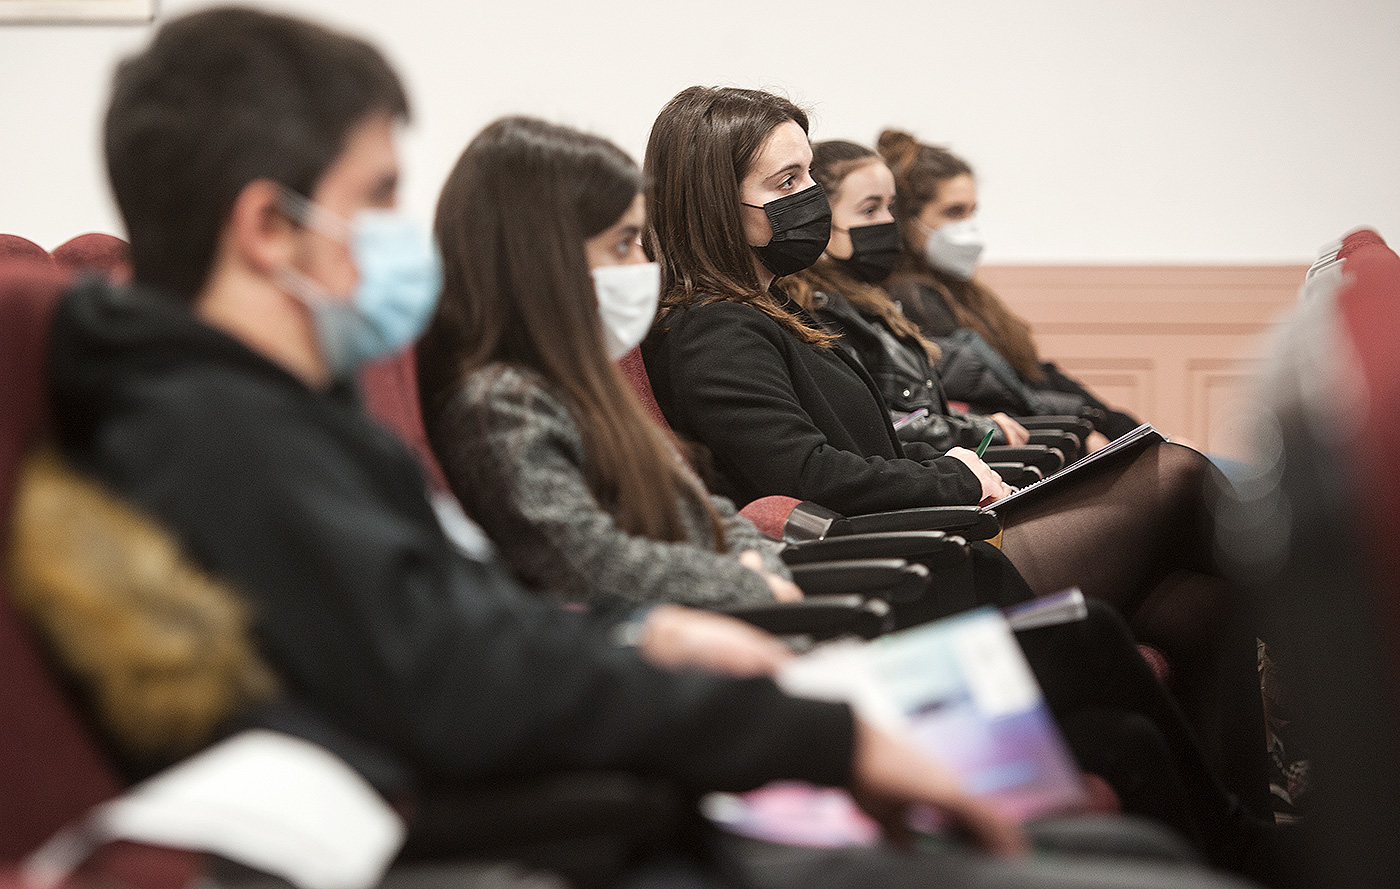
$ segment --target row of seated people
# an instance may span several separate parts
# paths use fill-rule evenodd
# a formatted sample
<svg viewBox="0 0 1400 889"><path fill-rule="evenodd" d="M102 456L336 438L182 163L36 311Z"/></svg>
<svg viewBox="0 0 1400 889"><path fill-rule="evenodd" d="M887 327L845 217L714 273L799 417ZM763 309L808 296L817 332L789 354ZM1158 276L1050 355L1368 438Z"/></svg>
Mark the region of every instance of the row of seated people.
<svg viewBox="0 0 1400 889"><path fill-rule="evenodd" d="M695 789L789 776L830 782L829 771L793 772L773 723L794 707L761 682L722 729L733 736L707 752L673 734L685 723L710 743L715 733L691 707L703 695L739 695L736 685L658 687L669 681L575 641L598 617L664 601L713 606L796 597L783 561L726 500L711 497L669 436L649 420L612 363L639 343L670 423L713 455L716 485L744 500L780 493L852 512L997 500L1005 484L970 452L943 457L925 442L901 443L871 375L812 314L842 298L859 305L858 279L837 277L840 239L787 236L840 213L852 169L880 172L873 152L844 173L810 155L802 111L766 93L688 89L662 111L647 154L649 201L637 166L607 142L526 118L497 122L468 147L444 190L436 223L445 272L440 304L432 256L374 208L392 156L391 124L404 102L390 71L367 46L353 42L353 56L383 78L342 126L343 153L296 193L277 173L278 137L269 131L265 177L239 182L241 196L199 250L179 249L188 219L158 221L162 184L109 138L115 189L133 237L137 282L189 298L194 315L166 296L85 283L60 302L51 347L57 440L65 457L168 525L201 566L230 581L256 608L258 645L280 679L340 727L390 751L426 782L450 786L519 776L522 744L538 769L607 765L673 774ZM1173 661L1198 739L1139 657L1118 617L1098 606L1082 624L1023 633L1020 640L1082 764L1107 776L1126 806L1178 826L1214 864L1279 879L1261 809L1262 728L1243 598L1210 560L1209 469L1188 449L1162 445L1028 515L1003 514L1005 552L975 547L965 604L1009 604L1069 579L1156 636ZM451 486L527 585L593 605L595 618L577 618L517 597L507 576L446 546L407 458L356 418L341 383L368 359L408 343L433 315L417 357L426 426ZM314 42L345 39L277 17L221 10L171 26L125 74L108 126L118 135L137 114L151 75L192 74L212 29L251 42L267 27ZM644 618L649 656L667 667L737 668L713 653L666 643L701 625L716 643L736 629L663 608ZM1209 878L1066 862L1053 878L1065 885L1170 885ZM942 787L931 796L995 849L1016 846L1016 831L966 797ZM876 858L845 875L947 883L949 861ZM344 224L353 216L354 271L388 305L348 307ZM785 657L769 640L737 635L744 673L766 672ZM825 252L830 260L805 307L773 281L800 273ZM814 763L828 759L813 710L792 742ZM855 763L856 789L894 803L920 793L870 782ZM978 878L1018 886L1053 877L987 867ZM674 726L627 710L670 696ZM199 112L258 102L257 92L201 101ZM759 764L739 753L768 730L773 751ZM857 722L858 754L891 747ZM297 238L316 244L320 260L287 261ZM719 172L685 154L696 145L713 147ZM642 746L650 730L678 746L665 754ZM444 854L463 839L438 833L427 849ZM640 254L643 233L660 266Z"/></svg>
<svg viewBox="0 0 1400 889"><path fill-rule="evenodd" d="M574 343L589 315L624 319L601 333L616 359L651 331L642 353L669 342L680 363L650 355L646 364L668 422L713 455L723 492L740 503L775 494L813 501L847 514L994 500L1005 487L965 448L945 456L922 441L901 443L863 365L791 309L776 304L774 285L705 302L692 317L721 318L719 326L701 332L678 312L651 326L659 284L635 240L648 225L660 257L684 256L688 247L661 234L666 206L701 204L682 195L652 194L649 222L638 194L589 241L595 290L571 297L541 283L473 287L483 263L500 267L471 223L485 203L463 185L476 162L469 149L440 201L437 226L448 275L443 300L418 352L419 382L429 437L453 489L527 584L589 600L616 596L622 588L635 600L713 604L740 595L771 597L770 585L737 562L755 538L734 527L729 499L707 502L701 482L674 458L673 443L657 437L594 342ZM1119 608L1140 636L1183 665L1176 685L1215 768L1256 811L1267 811L1253 630L1244 624L1244 599L1213 565L1207 484L1217 483L1205 459L1185 448L1162 445L1086 483L1003 517L1002 551L977 550L985 577L933 607L1001 604L1074 585ZM764 94L721 92L682 94L708 118L711 105L727 104L742 125L778 100ZM745 267L676 270L676 281L759 280L763 267L743 243L729 250ZM790 106L782 110L796 137L774 126L759 133L806 150L805 138ZM754 172L756 182L790 166L805 177L810 156L800 156ZM512 128L530 130L543 125L519 120L499 124L481 138L506 141ZM703 145L717 136L681 130L676 142ZM551 244L534 244L521 255L558 252ZM708 220L690 214L686 239ZM670 170L658 169L650 181L678 181ZM741 202L737 190L726 201L737 216ZM677 317L696 335L683 343ZM696 170L696 182L711 181L715 171ZM668 127L669 107L653 133ZM751 240L780 241L771 231ZM839 211L846 194L832 190ZM786 339L782 322L799 332Z"/></svg>

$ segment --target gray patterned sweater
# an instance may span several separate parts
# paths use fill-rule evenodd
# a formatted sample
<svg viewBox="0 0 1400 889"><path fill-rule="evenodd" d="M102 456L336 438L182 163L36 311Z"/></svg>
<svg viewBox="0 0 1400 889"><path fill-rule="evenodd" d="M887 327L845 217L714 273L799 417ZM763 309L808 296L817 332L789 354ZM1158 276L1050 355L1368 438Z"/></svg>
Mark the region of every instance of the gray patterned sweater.
<svg viewBox="0 0 1400 889"><path fill-rule="evenodd" d="M612 606L667 602L704 607L773 602L764 579L738 563L735 555L750 548L760 551L768 570L788 576L771 543L724 498L710 497L723 522L727 553L715 553L709 518L697 505L682 504L681 517L690 539L683 543L660 542L626 533L596 499L586 483L583 436L564 403L538 374L514 366L494 365L474 373L438 417L428 418L430 433L449 483L467 511L485 530L524 585L569 600Z"/></svg>

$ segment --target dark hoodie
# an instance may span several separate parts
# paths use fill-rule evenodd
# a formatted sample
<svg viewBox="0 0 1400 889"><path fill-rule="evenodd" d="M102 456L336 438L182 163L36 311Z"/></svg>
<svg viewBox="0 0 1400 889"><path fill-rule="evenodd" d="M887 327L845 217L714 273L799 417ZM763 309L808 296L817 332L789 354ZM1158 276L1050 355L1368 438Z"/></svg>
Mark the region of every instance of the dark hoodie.
<svg viewBox="0 0 1400 889"><path fill-rule="evenodd" d="M170 528L199 563L243 593L255 610L257 642L293 697L310 704L340 730L385 749L410 766L420 781L467 785L569 769L611 769L672 778L694 789L746 789L776 778L840 785L849 778L853 728L847 707L787 698L767 679L739 681L657 670L606 642L606 622L561 610L521 591L499 564L466 559L443 537L415 463L400 443L362 416L350 385L319 393L234 339L200 322L182 303L150 293L89 282L64 296L53 323L50 357L58 435L67 458Z"/></svg>

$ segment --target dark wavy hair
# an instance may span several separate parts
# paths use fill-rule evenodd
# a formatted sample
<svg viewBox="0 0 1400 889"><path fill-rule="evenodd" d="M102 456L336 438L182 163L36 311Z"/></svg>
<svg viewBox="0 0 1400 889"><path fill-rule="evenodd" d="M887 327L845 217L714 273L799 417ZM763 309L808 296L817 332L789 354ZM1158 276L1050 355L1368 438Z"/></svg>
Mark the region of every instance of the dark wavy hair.
<svg viewBox="0 0 1400 889"><path fill-rule="evenodd" d="M669 310L719 300L742 302L761 310L804 342L829 347L833 337L803 322L767 291L754 267L754 254L746 240L741 219L740 186L769 135L789 120L808 130L806 112L785 98L757 90L693 86L680 92L662 109L651 130L644 162L648 187L648 250L662 266L662 322Z"/></svg>
<svg viewBox="0 0 1400 889"><path fill-rule="evenodd" d="M943 295L960 326L974 330L1006 358L1023 378L1033 382L1042 380L1044 376L1030 324L1010 309L995 292L975 279L963 281L930 266L911 241L912 222L929 202L936 199L941 184L960 175L973 175L968 163L943 147L920 143L910 134L888 128L879 135L878 149L896 179L896 199L893 212L904 233L904 255L885 286L893 292L917 284L932 288Z"/></svg>
<svg viewBox="0 0 1400 889"><path fill-rule="evenodd" d="M813 266L796 274L785 280L785 290L795 303L809 311L813 310L816 292L831 291L839 293L858 310L877 315L895 334L916 341L933 362L942 356L938 346L926 338L915 324L905 317L899 306L881 287L857 280L830 256L824 254ZM878 153L857 143L843 140L829 140L813 144L812 176L824 189L833 202L837 200L846 177L869 164L884 163Z"/></svg>

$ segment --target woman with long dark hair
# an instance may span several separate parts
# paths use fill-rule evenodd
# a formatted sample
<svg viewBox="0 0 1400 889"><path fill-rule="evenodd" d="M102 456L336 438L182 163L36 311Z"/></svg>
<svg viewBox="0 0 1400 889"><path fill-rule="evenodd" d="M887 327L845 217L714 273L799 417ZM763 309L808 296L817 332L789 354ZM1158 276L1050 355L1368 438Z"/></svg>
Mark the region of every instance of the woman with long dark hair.
<svg viewBox="0 0 1400 889"><path fill-rule="evenodd" d="M674 430L707 446L731 496L740 503L773 493L808 499L845 514L993 500L1001 494L972 454L956 447L944 454L924 441L901 442L877 383L857 356L791 297L781 279L813 265L828 248L831 213L823 185L812 178L805 114L790 102L760 91L692 87L663 108L652 131L645 163L649 190L649 242L662 267L662 313L642 349L657 399ZM1200 454L1178 445L1160 444L1142 450L1126 469L1097 473L1067 492L1006 511L1003 550L1037 594L1074 586L1117 607L1145 640L1161 647L1173 662L1183 703L1226 782L1262 814L1268 807L1261 705L1254 667L1254 646L1243 597L1215 571L1206 491L1216 472ZM838 275L833 261L823 273Z"/></svg>
<svg viewBox="0 0 1400 889"><path fill-rule="evenodd" d="M465 151L445 185L438 206L436 233L446 264L444 296L417 353L420 393L428 436L453 490L527 585L570 601L648 603L662 601L712 607L801 597L774 551L726 499L712 497L682 459L675 443L650 419L613 363L648 331L657 304L657 269L643 255L639 241L644 219L640 172L630 158L608 141L532 118L504 118L485 129Z"/></svg>
<svg viewBox="0 0 1400 889"><path fill-rule="evenodd" d="M974 275L984 245L976 220L977 190L972 168L964 160L941 147L920 143L907 133L891 129L880 134L877 148L896 179L896 198L891 209L900 227L903 248L898 265L884 285L926 336L948 343L951 355L943 368L950 397L982 408L1024 414L1073 414L1087 408L1101 434L1112 440L1140 425L1138 420L1103 403L1086 388L1040 356L1029 324Z"/></svg>

